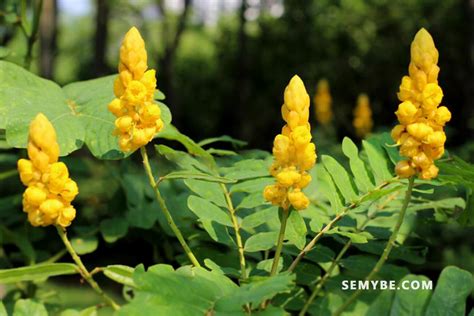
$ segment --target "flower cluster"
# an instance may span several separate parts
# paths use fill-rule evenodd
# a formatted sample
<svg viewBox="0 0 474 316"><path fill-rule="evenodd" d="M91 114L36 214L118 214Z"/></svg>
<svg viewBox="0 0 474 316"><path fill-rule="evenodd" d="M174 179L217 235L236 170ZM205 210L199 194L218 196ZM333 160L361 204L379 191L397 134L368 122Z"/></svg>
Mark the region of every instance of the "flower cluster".
<svg viewBox="0 0 474 316"><path fill-rule="evenodd" d="M159 107L154 101L154 96L156 84L155 71L154 69L147 70L147 54L145 48L145 44L138 30L133 26L125 36L120 51L119 75L115 81L114 86L114 93L116 97L108 106L109 110L116 116L114 134L118 135L119 139L119 145L122 151L127 152L133 151L145 145L153 139L154 135L163 128L163 123L161 119L161 112Z"/></svg>
<svg viewBox="0 0 474 316"><path fill-rule="evenodd" d="M62 162L58 162L59 152L59 146L56 139L56 133L53 126L44 115L40 113L35 118L30 124L29 133L29 138L27 148L29 159L21 159L17 162L21 181L27 188L23 195L23 210L28 213L28 219L32 226L38 226L59 225L63 227L69 226L76 215L76 211L71 204L72 201L78 193L78 188L76 182L69 178L68 167Z"/></svg>
<svg viewBox="0 0 474 316"><path fill-rule="evenodd" d="M316 118L319 123L323 125L328 124L331 120L333 115L331 105L332 107L332 98L329 89L329 85L327 80L323 79L318 82L317 87L316 93L314 97L315 111Z"/></svg>
<svg viewBox="0 0 474 316"><path fill-rule="evenodd" d="M353 125L355 129L356 134L359 138L363 138L371 132L373 126L372 113L368 96L365 94L360 94L357 100L357 104L354 110L354 114Z"/></svg>
<svg viewBox="0 0 474 316"><path fill-rule="evenodd" d="M409 76L403 76L399 91L398 97L401 102L396 113L400 124L395 126L392 131L392 137L400 147L400 154L407 158L396 165L396 173L401 177L409 177L417 174L422 179L431 179L437 177L438 170L433 161L443 156L446 137L443 129L445 124L451 119L451 112L444 106L439 106L443 97L443 92L438 83L437 77L440 69L437 65L438 59L438 53L431 36L425 29L421 29L416 35L411 45L411 61L409 67Z"/></svg>
<svg viewBox="0 0 474 316"><path fill-rule="evenodd" d="M309 200L301 190L311 182L311 177L307 172L316 163L316 153L315 146L311 141L311 134L309 120L309 97L302 81L296 74L291 80L284 93L284 103L282 107L282 116L286 123L281 133L275 137L273 147L273 153L275 160L270 169L271 175L276 178L276 184L267 186L264 191L264 195L265 199L275 205L280 205L285 211L291 206L298 210L304 209L309 205Z"/></svg>

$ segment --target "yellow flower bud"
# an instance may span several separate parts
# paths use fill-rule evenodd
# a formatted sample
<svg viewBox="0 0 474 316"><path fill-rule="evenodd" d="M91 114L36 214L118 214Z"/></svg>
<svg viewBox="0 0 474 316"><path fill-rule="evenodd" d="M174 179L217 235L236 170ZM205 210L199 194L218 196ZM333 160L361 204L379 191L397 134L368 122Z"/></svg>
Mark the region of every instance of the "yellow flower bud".
<svg viewBox="0 0 474 316"><path fill-rule="evenodd" d="M264 198L273 204L278 205L285 210L289 209L290 203L296 209L302 209L308 207L309 201L300 189L307 186L311 180L311 176L306 171L313 167L316 159L315 146L311 141L311 135L309 121L309 97L307 94L303 83L298 76L294 76L286 88L284 95L284 102L281 112L283 119L288 123L282 128L282 133L277 135L274 140L273 147L273 153L275 160L270 169L270 174L277 179L277 184L267 186L264 191Z"/></svg>
<svg viewBox="0 0 474 316"><path fill-rule="evenodd" d="M319 123L323 125L328 124L331 120L333 116L332 109L332 98L329 89L329 85L327 81L323 79L318 82L316 93L314 97L315 111L316 118Z"/></svg>
<svg viewBox="0 0 474 316"><path fill-rule="evenodd" d="M288 193L288 199L292 206L297 210L301 210L307 208L310 202L306 195L298 189L294 189L293 191Z"/></svg>
<svg viewBox="0 0 474 316"><path fill-rule="evenodd" d="M415 123L408 125L407 128L408 133L416 139L420 141L422 140L429 135L433 133L433 131L432 127L424 123Z"/></svg>
<svg viewBox="0 0 474 316"><path fill-rule="evenodd" d="M413 176L416 172L414 168L410 166L409 162L405 160L398 162L395 168L396 174L402 178L407 178Z"/></svg>
<svg viewBox="0 0 474 316"><path fill-rule="evenodd" d="M42 213L45 220L45 222L54 221L59 215L61 210L63 209L64 205L62 202L57 199L47 199L47 200L43 202L40 206L40 210Z"/></svg>
<svg viewBox="0 0 474 316"><path fill-rule="evenodd" d="M451 117L451 112L444 106L440 106L435 112L434 119L436 123L442 126L443 126L447 123L446 122L450 121Z"/></svg>
<svg viewBox="0 0 474 316"><path fill-rule="evenodd" d="M134 123L133 119L130 116L126 115L125 115L120 117L115 120L115 125L118 131L123 132L127 132L132 128Z"/></svg>
<svg viewBox="0 0 474 316"><path fill-rule="evenodd" d="M400 139L403 132L405 132L405 126L403 125L397 125L392 129L391 134L391 136L394 141L398 144Z"/></svg>
<svg viewBox="0 0 474 316"><path fill-rule="evenodd" d="M283 186L288 187L292 186L296 183L297 183L301 180L301 176L299 172L298 173L294 167L293 169L287 170L286 169L278 173L277 178L278 183L282 185Z"/></svg>
<svg viewBox="0 0 474 316"><path fill-rule="evenodd" d="M74 219L76 215L76 211L73 206L69 206L69 207L63 209L59 215L58 219L57 220L57 224L63 227L68 227Z"/></svg>
<svg viewBox="0 0 474 316"><path fill-rule="evenodd" d="M145 44L140 34L136 28L132 27L126 34L120 49L119 75L114 84L114 92L117 98L109 104L109 110L118 118L115 122L116 129L113 134L118 136L118 141L120 149L125 152L133 151L145 145L152 140L155 134L163 128L163 124L160 108L154 102L154 96L156 85L156 74L154 69L147 70L147 54L145 48Z"/></svg>
<svg viewBox="0 0 474 316"><path fill-rule="evenodd" d="M398 94L399 100L404 102L400 104L396 114L400 123L392 131L392 138L400 145L400 154L409 159L396 165L396 173L403 177L409 177L418 172L418 176L423 179L431 179L437 176L438 170L433 161L443 156L446 137L442 127L451 119L451 112L444 106L438 107L443 97L443 92L437 79L439 73L438 60L438 53L431 36L425 29L421 29L416 35L411 46L411 61L409 67L409 76L404 76Z"/></svg>
<svg viewBox="0 0 474 316"><path fill-rule="evenodd" d="M428 168L422 169L420 176L421 179L429 180L434 178L437 177L439 170L434 164L431 164Z"/></svg>
<svg viewBox="0 0 474 316"><path fill-rule="evenodd" d="M396 114L398 119L401 124L406 125L411 123L416 120L416 115L417 111L418 111L416 107L412 102L408 101L404 101L399 105L398 110L394 113Z"/></svg>
<svg viewBox="0 0 474 316"><path fill-rule="evenodd" d="M26 202L37 207L46 200L47 196L47 191L38 187L32 186L33 187L28 187L25 191L23 196Z"/></svg>
<svg viewBox="0 0 474 316"><path fill-rule="evenodd" d="M446 136L444 132L442 131L436 131L428 135L426 140L425 143L430 145L434 147L437 147L444 146L444 144L446 140Z"/></svg>
<svg viewBox="0 0 474 316"><path fill-rule="evenodd" d="M426 85L422 92L423 108L428 111L432 111L436 109L436 107L440 104L443 97L443 93L442 90L438 84L434 83L431 83Z"/></svg>
<svg viewBox="0 0 474 316"><path fill-rule="evenodd" d="M23 210L28 213L28 219L32 226L44 226L57 224L56 220L64 208L72 207L70 203L79 191L74 181L69 178L69 173L66 165L61 162L57 162L59 154L59 146L56 140L56 133L52 125L43 114L39 114L30 124L28 151L29 160L23 159L18 160L18 168L22 182L27 188L23 195ZM44 135L44 139L40 138Z"/></svg>
<svg viewBox="0 0 474 316"><path fill-rule="evenodd" d="M145 72L147 68L147 54L145 48L145 43L136 27L132 27L126 34L122 43L120 50L120 58L121 64L129 70L133 75L133 80L138 80L142 77Z"/></svg>

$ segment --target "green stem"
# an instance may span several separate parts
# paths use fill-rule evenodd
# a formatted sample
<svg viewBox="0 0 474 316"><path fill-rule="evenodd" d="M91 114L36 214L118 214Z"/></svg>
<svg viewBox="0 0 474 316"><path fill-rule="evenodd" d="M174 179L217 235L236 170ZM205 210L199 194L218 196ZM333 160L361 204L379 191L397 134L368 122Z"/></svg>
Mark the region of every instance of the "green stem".
<svg viewBox="0 0 474 316"><path fill-rule="evenodd" d="M6 171L0 173L0 180L3 180L8 178L14 175L18 174L18 173L17 169L14 169Z"/></svg>
<svg viewBox="0 0 474 316"><path fill-rule="evenodd" d="M143 160L143 164L151 186L155 192L156 198L163 212L170 227L180 243L188 257L194 266L201 267L201 266L188 245L181 232L174 221L159 190L154 178L149 161L146 149L143 145L140 150Z"/></svg>
<svg viewBox="0 0 474 316"><path fill-rule="evenodd" d="M338 255L334 260L331 265L315 288L311 295L306 302L299 314L299 316L304 316L310 306L321 290L323 286L329 277L331 276L332 272L338 264L342 257L347 251L350 247L352 243L350 239L344 246Z"/></svg>
<svg viewBox="0 0 474 316"><path fill-rule="evenodd" d="M82 276L89 284L103 299L103 300L115 310L119 310L120 306L110 297L105 293L93 278L72 246L67 236L66 230L60 226L56 226L59 235L65 246L67 250L70 254L72 258L79 268L80 273Z"/></svg>
<svg viewBox="0 0 474 316"><path fill-rule="evenodd" d="M322 288L331 275L332 272L339 263L343 255L345 254L352 244L352 241L349 239L334 260L329 268L321 279L317 284L314 289L312 294L308 299L299 315L299 316L303 316L307 311L309 307L322 289ZM400 192L396 191L383 202L377 208L372 214L368 214L365 220L356 230L357 233L363 231L370 221L374 219L378 211L383 209L386 205L396 197Z"/></svg>
<svg viewBox="0 0 474 316"><path fill-rule="evenodd" d="M292 263L288 269L288 271L293 272L297 265L306 254L313 249L313 248L322 236L334 226L341 218L345 216L350 208L346 208L340 213L319 232L303 249L297 256Z"/></svg>
<svg viewBox="0 0 474 316"><path fill-rule="evenodd" d="M280 229L279 233L278 238L277 246L272 265L270 276L274 276L277 273L279 260L281 255L285 233L286 228L287 220L291 211L291 207L289 210L286 210L282 209L282 217Z"/></svg>
<svg viewBox="0 0 474 316"><path fill-rule="evenodd" d="M388 258L390 253L392 249L395 244L399 231L404 219L411 197L414 184L414 178L413 176L409 178L408 186L403 203L402 207L399 214L398 219L393 229L393 231L381 256L378 261L365 280L368 281L372 280L376 274L380 271L382 267ZM358 288L349 298L332 316L338 316L349 306L362 294L362 290Z"/></svg>
<svg viewBox="0 0 474 316"><path fill-rule="evenodd" d="M237 218L235 214L235 210L232 202L230 194L227 189L225 185L221 183L220 185L224 193L229 212L230 214L236 237L236 242L238 247L239 257L241 272L241 276L242 280L247 280L246 263L244 252L244 249L240 232L240 227Z"/></svg>
<svg viewBox="0 0 474 316"><path fill-rule="evenodd" d="M40 18L43 5L43 0L37 0L37 5L35 6L33 2L33 20L31 26L28 23L26 15L26 1L22 1L22 5L21 11L22 9L21 18L22 20L21 25L27 41L27 50L24 59L24 68L28 70L31 65L33 51L33 47L37 39L37 35L39 27Z"/></svg>
<svg viewBox="0 0 474 316"><path fill-rule="evenodd" d="M359 197L357 201L352 202L349 206L345 207L342 211L338 213L335 218L328 223L303 249L297 256L289 267L288 271L292 272L307 253L312 250L321 237L328 231L342 218L352 209L356 208L367 196L375 191L383 189L386 186L393 182L393 179L384 182L372 190Z"/></svg>

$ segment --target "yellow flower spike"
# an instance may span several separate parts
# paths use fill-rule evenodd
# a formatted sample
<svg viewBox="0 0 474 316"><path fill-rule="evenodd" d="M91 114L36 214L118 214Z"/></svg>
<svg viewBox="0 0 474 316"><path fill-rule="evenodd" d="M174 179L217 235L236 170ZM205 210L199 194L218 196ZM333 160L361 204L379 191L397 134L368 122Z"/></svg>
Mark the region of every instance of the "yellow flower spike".
<svg viewBox="0 0 474 316"><path fill-rule="evenodd" d="M281 113L283 118L287 124L283 127L282 132L275 137L273 145L273 153L275 160L270 169L270 174L275 178L277 183L266 187L263 194L266 200L281 207L286 211L291 206L298 210L306 208L309 204L309 200L301 190L310 183L311 177L306 171L312 168L316 160L315 144L311 143L311 133L308 121L309 115L309 97L302 81L296 74L290 81L284 92L284 102Z"/></svg>
<svg viewBox="0 0 474 316"><path fill-rule="evenodd" d="M360 94L357 100L357 104L354 110L354 116L353 125L355 129L356 133L359 138L363 138L368 135L371 131L373 126L372 113L370 106L370 102L368 96L365 94Z"/></svg>
<svg viewBox="0 0 474 316"><path fill-rule="evenodd" d="M114 93L116 97L108 106L109 111L116 116L114 135L118 135L118 143L121 150L125 152L133 151L145 145L152 140L156 133L160 131L163 127L163 123L159 106L154 103L154 96L156 85L156 74L154 69L147 70L147 55L144 41L136 28L132 27L126 34L122 43L120 50L119 74L114 83Z"/></svg>
<svg viewBox="0 0 474 316"><path fill-rule="evenodd" d="M69 216L69 221L59 220L61 214L64 210L72 207L70 204L78 193L77 184L69 178L69 173L66 165L61 162L57 162L59 155L59 146L56 140L56 133L53 126L46 117L40 113L34 118L30 124L28 143L27 147L29 159L19 159L18 164L18 169L22 183L27 187L23 195L23 210L28 213L28 219L32 226L38 226L59 225L64 227L69 226L74 217Z"/></svg>
<svg viewBox="0 0 474 316"><path fill-rule="evenodd" d="M439 56L432 37L425 29L421 29L416 35L411 45L411 61L409 67L409 76L404 76L401 83L398 98L402 102L395 113L400 123L392 131L392 137L400 146L400 154L408 159L398 163L395 170L400 177L406 178L416 174L423 179L432 179L438 175L438 169L433 162L443 155L446 136L443 130L444 125L451 119L451 112L444 106L440 106L444 94L438 83L439 68L437 64Z"/></svg>
<svg viewBox="0 0 474 316"><path fill-rule="evenodd" d="M318 82L315 97L314 95L315 113L316 119L319 123L323 125L327 125L331 121L333 116L332 109L332 99L329 88L329 84L327 80L323 79Z"/></svg>

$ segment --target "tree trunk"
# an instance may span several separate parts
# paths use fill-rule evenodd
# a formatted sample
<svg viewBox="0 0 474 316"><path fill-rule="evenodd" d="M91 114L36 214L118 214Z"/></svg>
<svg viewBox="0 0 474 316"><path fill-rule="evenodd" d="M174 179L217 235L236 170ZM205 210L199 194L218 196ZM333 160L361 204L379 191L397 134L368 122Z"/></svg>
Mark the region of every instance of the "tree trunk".
<svg viewBox="0 0 474 316"><path fill-rule="evenodd" d="M164 54L160 60L160 69L158 69L157 75L161 80L159 80L163 83L161 88L166 95L167 103L173 110L173 115L178 121L182 113L175 93L173 84L174 82L173 69L174 59L183 33L185 29L188 15L191 4L191 0L184 0L184 8L179 18L177 27L174 36L170 36L169 31L170 30L165 7L162 0L158 0L157 3L163 19L163 34L162 36L166 46L164 52Z"/></svg>
<svg viewBox="0 0 474 316"><path fill-rule="evenodd" d="M52 79L54 75L54 64L57 48L58 17L57 0L44 0L43 5L39 31L40 41L40 73L42 77Z"/></svg>
<svg viewBox="0 0 474 316"><path fill-rule="evenodd" d="M97 75L104 75L110 72L106 62L106 52L108 36L109 5L109 0L96 0L96 17L95 21L96 25L96 29L94 41L94 69Z"/></svg>

